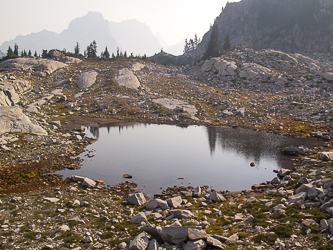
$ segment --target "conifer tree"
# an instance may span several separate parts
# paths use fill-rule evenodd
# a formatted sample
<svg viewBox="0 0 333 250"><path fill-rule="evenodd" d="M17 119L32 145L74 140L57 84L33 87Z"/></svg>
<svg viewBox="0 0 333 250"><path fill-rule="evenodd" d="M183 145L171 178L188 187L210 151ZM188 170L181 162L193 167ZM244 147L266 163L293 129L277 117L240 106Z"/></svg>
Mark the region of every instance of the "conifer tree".
<svg viewBox="0 0 333 250"><path fill-rule="evenodd" d="M79 55L80 50L79 43L77 42L75 47L74 48L74 53L75 55Z"/></svg>
<svg viewBox="0 0 333 250"><path fill-rule="evenodd" d="M229 34L227 34L224 40L223 49L225 51L229 50L231 47L230 39Z"/></svg>
<svg viewBox="0 0 333 250"><path fill-rule="evenodd" d="M127 58L127 52L125 50L124 54L124 58Z"/></svg>
<svg viewBox="0 0 333 250"><path fill-rule="evenodd" d="M28 55L30 58L32 54L30 49L29 48Z"/></svg>
<svg viewBox="0 0 333 250"><path fill-rule="evenodd" d="M9 45L7 52L7 58L9 58L13 55L13 51L11 47Z"/></svg>
<svg viewBox="0 0 333 250"><path fill-rule="evenodd" d="M210 40L208 46L207 50L205 54L206 59L207 58L212 57L216 57L220 55L220 49L219 32L217 22L215 21L212 27L211 32Z"/></svg>
<svg viewBox="0 0 333 250"><path fill-rule="evenodd" d="M19 55L18 48L19 48L17 44L15 42L14 48L14 52L13 53L18 56Z"/></svg>
<svg viewBox="0 0 333 250"><path fill-rule="evenodd" d="M103 54L103 57L106 58L110 58L110 55L108 51L107 47L107 45Z"/></svg>
<svg viewBox="0 0 333 250"><path fill-rule="evenodd" d="M37 52L35 50L34 57L38 57Z"/></svg>

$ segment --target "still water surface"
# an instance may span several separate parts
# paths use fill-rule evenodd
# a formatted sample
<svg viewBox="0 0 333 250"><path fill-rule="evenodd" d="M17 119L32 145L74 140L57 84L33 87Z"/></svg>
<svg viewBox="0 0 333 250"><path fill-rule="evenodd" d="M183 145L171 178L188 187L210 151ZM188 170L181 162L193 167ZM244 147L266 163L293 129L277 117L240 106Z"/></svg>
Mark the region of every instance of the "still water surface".
<svg viewBox="0 0 333 250"><path fill-rule="evenodd" d="M303 145L306 141L262 132L243 129L205 127L201 126L190 126L186 128L169 125L128 124L123 126L110 126L98 128L94 127L87 127L87 136L98 138L98 141L88 146L86 150L95 150L89 154L95 157L89 158L86 151L80 155L83 160L82 169L73 171L67 170L59 172L66 177L74 174L96 179L102 179L107 184L113 186L125 181L122 174L129 174L133 175L132 181L138 184L138 188L151 197L156 193L161 193L160 187L167 187L176 185L195 186L207 185L214 189L221 190L239 191L245 189L250 189L252 185L270 180L277 175L273 173L274 169L290 167L291 161L280 153L279 148L291 145ZM250 167L251 162L255 162L255 167Z"/></svg>

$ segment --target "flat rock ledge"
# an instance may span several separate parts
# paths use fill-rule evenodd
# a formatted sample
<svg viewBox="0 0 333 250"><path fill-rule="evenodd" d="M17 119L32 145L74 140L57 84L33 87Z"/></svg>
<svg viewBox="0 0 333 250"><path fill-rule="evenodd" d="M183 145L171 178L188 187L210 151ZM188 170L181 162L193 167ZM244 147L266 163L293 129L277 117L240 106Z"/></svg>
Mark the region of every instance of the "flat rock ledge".
<svg viewBox="0 0 333 250"><path fill-rule="evenodd" d="M182 112L187 112L191 118L196 120L199 118L195 117L197 110L195 106L188 103L184 101L175 99L167 98L158 98L160 99L155 99L152 101L163 106L168 109L170 109Z"/></svg>
<svg viewBox="0 0 333 250"><path fill-rule="evenodd" d="M5 132L24 133L29 133L39 135L47 135L48 133L41 127L37 125L33 124L27 116L23 114L22 110L18 107L6 106L0 106L0 134L7 133Z"/></svg>

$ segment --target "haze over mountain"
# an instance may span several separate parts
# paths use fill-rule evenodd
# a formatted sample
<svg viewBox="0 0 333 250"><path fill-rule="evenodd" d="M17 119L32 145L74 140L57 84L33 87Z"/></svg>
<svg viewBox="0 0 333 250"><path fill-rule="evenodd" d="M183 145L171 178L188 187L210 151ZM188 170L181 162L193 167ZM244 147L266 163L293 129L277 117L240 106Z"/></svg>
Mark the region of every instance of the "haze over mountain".
<svg viewBox="0 0 333 250"><path fill-rule="evenodd" d="M133 53L134 55L141 54L141 55L145 54L149 56L159 52L162 47L157 37L153 35L149 27L145 24L136 20L129 20L118 23L109 21L104 19L103 15L97 12L90 12L85 16L77 18L70 22L68 28L59 34L45 30L24 36L18 36L14 39L3 43L0 48L4 53L10 45L12 48L16 42L19 46L19 50L32 50L32 54L35 50L40 55L43 49L57 49L70 51L73 52L77 41L79 43L80 49L80 53L83 53L87 46L94 40L96 39L98 55L108 47L110 54L113 52L115 53L118 46L123 52L126 50L128 54Z"/></svg>
<svg viewBox="0 0 333 250"><path fill-rule="evenodd" d="M289 53L300 53L305 55L319 57L317 56L332 57L333 45L333 0L287 0L283 1L269 0L241 0L243 1L232 3L228 3L216 20L218 26L221 44L228 33L232 46L241 46L257 50L269 48L283 51ZM204 36L202 42L198 48L196 58L200 58L208 46L211 32L209 30Z"/></svg>

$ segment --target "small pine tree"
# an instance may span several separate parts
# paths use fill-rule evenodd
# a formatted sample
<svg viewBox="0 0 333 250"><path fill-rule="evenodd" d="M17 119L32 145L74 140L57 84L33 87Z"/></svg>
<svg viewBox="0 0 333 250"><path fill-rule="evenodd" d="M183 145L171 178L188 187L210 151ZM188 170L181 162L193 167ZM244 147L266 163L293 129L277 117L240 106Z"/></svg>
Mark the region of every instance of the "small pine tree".
<svg viewBox="0 0 333 250"><path fill-rule="evenodd" d="M15 42L14 48L14 52L13 53L18 56L19 55L18 48L19 48L17 44Z"/></svg>
<svg viewBox="0 0 333 250"><path fill-rule="evenodd" d="M110 58L110 54L107 48L107 45L103 54L103 57L106 58Z"/></svg>
<svg viewBox="0 0 333 250"><path fill-rule="evenodd" d="M25 49L23 53L24 57L27 57L27 53Z"/></svg>
<svg viewBox="0 0 333 250"><path fill-rule="evenodd" d="M186 53L190 50L189 47L188 41L186 37L185 41L184 52L185 53Z"/></svg>
<svg viewBox="0 0 333 250"><path fill-rule="evenodd" d="M30 58L32 54L30 49L29 48L28 55Z"/></svg>
<svg viewBox="0 0 333 250"><path fill-rule="evenodd" d="M37 52L35 50L34 57L38 57Z"/></svg>
<svg viewBox="0 0 333 250"><path fill-rule="evenodd" d="M7 58L11 58L13 54L13 51L11 47L9 45L7 52Z"/></svg>
<svg viewBox="0 0 333 250"><path fill-rule="evenodd" d="M113 52L112 54L112 58L115 58L115 56Z"/></svg>
<svg viewBox="0 0 333 250"><path fill-rule="evenodd" d="M47 50L42 50L42 58L48 58L49 57L48 52Z"/></svg>
<svg viewBox="0 0 333 250"><path fill-rule="evenodd" d="M79 43L77 42L75 47L74 48L74 53L75 55L79 55L80 50Z"/></svg>
<svg viewBox="0 0 333 250"><path fill-rule="evenodd" d="M125 50L124 54L124 58L127 58L127 52Z"/></svg>
<svg viewBox="0 0 333 250"><path fill-rule="evenodd" d="M117 46L117 53L116 55L119 59L120 55L119 48Z"/></svg>

